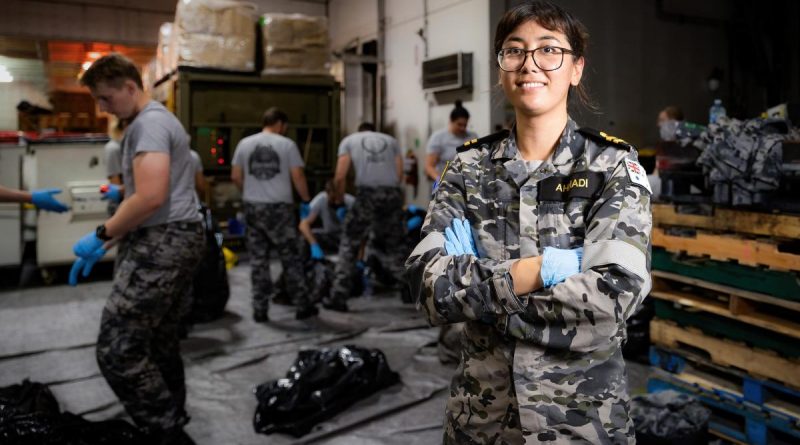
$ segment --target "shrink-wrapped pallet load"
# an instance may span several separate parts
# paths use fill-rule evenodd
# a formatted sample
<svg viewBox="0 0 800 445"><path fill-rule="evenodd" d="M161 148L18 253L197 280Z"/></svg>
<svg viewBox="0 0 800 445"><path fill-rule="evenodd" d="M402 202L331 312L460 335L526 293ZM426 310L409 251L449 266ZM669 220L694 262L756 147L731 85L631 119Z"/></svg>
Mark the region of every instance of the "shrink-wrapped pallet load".
<svg viewBox="0 0 800 445"><path fill-rule="evenodd" d="M273 13L262 15L260 22L263 35L264 69L261 74L329 74L330 67L329 56L329 41L327 21L325 17L296 14L285 14Z"/></svg>
<svg viewBox="0 0 800 445"><path fill-rule="evenodd" d="M219 69L231 71L255 71L255 59L256 31L254 21L257 7L250 3L231 0L182 0L178 2L172 34L170 50L177 66Z"/></svg>

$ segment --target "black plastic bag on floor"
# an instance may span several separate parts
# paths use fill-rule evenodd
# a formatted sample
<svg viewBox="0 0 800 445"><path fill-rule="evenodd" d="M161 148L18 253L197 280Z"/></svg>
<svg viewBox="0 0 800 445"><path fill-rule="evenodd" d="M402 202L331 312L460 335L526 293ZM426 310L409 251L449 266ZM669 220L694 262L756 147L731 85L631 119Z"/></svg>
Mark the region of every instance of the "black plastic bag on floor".
<svg viewBox="0 0 800 445"><path fill-rule="evenodd" d="M201 211L206 237L206 252L195 272L193 280L193 298L192 307L189 317L191 323L204 323L216 320L224 315L225 308L230 296L230 292L227 271L224 257L221 246L222 235L216 221L212 216L210 209L203 207Z"/></svg>
<svg viewBox="0 0 800 445"><path fill-rule="evenodd" d="M25 379L22 383L0 388L0 443L7 444L16 444L39 443L41 439L53 435L60 412L58 402L45 385Z"/></svg>
<svg viewBox="0 0 800 445"><path fill-rule="evenodd" d="M115 420L99 422L91 422L68 412L61 412L57 401L46 386L39 383L31 382L26 379L20 384L0 388L0 443L7 445L135 445L144 444L144 439L134 426L122 420Z"/></svg>
<svg viewBox="0 0 800 445"><path fill-rule="evenodd" d="M282 432L298 437L310 432L313 426L338 414L357 401L398 382L400 377L390 369L383 353L378 350L372 350L348 345L343 348L300 351L296 360L284 378L259 385L256 389L258 404L254 418L254 427L257 433L267 434Z"/></svg>
<svg viewBox="0 0 800 445"><path fill-rule="evenodd" d="M708 445L708 428L711 411L698 400L690 395L671 390L667 390L635 397L631 401L631 407L630 414L634 422L637 442L646 445Z"/></svg>

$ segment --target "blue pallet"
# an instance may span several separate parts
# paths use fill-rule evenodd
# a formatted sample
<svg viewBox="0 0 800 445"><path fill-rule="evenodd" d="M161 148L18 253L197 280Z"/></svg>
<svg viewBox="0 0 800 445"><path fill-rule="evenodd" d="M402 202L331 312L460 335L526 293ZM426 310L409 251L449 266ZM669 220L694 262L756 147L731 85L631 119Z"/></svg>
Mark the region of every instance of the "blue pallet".
<svg viewBox="0 0 800 445"><path fill-rule="evenodd" d="M754 445L768 445L771 430L779 431L800 440L800 418L754 404L735 394L722 390L712 391L684 381L669 373L663 372L648 381L648 393L656 392L670 389L693 395L706 405L743 418L745 422L744 430L738 430L712 419L709 424L709 429L739 441Z"/></svg>
<svg viewBox="0 0 800 445"><path fill-rule="evenodd" d="M764 405L772 395L790 399L800 402L800 391L788 387L777 382L755 378L745 373L731 370L697 358L687 357L659 347L651 346L649 357L651 365L658 367L668 372L677 374L683 372L689 361L724 372L729 378L740 382L742 396L722 389L714 391L720 398L730 401L735 404L740 404L755 410L767 410ZM797 423L800 427L800 419Z"/></svg>

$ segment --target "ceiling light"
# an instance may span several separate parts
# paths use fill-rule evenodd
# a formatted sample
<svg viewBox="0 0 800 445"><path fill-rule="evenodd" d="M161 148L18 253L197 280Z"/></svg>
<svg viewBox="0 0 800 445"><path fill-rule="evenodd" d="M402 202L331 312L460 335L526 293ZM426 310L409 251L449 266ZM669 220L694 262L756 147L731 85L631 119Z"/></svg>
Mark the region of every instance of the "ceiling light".
<svg viewBox="0 0 800 445"><path fill-rule="evenodd" d="M82 70L85 71L89 69L91 67L92 63L91 61L85 61L82 65Z"/></svg>
<svg viewBox="0 0 800 445"><path fill-rule="evenodd" d="M102 56L101 53L94 51L87 53L87 57L91 60L95 60L100 58Z"/></svg>

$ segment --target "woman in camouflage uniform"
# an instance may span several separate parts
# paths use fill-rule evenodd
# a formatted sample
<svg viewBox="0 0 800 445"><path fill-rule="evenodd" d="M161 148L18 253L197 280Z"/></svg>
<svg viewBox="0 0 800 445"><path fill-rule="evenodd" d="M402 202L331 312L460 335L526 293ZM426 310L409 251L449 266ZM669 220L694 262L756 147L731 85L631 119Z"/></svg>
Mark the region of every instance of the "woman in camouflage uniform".
<svg viewBox="0 0 800 445"><path fill-rule="evenodd" d="M588 36L582 24L558 6L544 2L525 3L505 13L497 28L495 43L501 86L517 117L511 132L502 132L466 143L446 170L429 210L421 241L407 261L411 289L433 325L466 322L460 366L452 382L446 414L445 444L589 443L594 444L635 443L634 430L628 412L628 400L621 347L625 337L625 322L650 290L650 189L633 147L621 140L594 130L579 127L568 115L567 104L570 94L586 97L580 83L585 62L584 55Z"/></svg>

